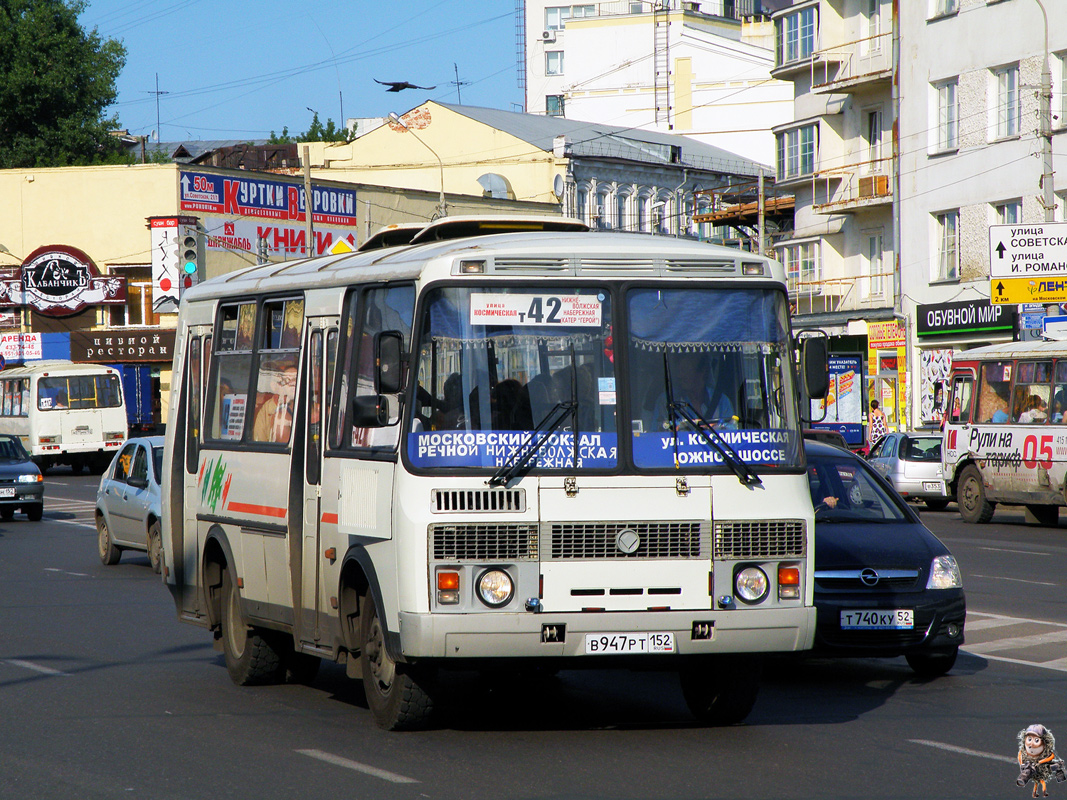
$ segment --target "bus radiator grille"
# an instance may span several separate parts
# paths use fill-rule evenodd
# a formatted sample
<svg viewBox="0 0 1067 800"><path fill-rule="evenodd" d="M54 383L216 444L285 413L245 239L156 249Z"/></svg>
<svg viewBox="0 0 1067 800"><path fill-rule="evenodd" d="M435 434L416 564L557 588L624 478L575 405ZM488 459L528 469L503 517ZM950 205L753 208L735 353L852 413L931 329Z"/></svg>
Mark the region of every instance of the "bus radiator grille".
<svg viewBox="0 0 1067 800"><path fill-rule="evenodd" d="M430 525L430 539L434 561L499 561L538 560L538 529L536 524L476 524L442 525Z"/></svg>
<svg viewBox="0 0 1067 800"><path fill-rule="evenodd" d="M604 559L708 559L709 529L707 522L694 521L632 522L622 521L595 522L552 523L549 531L551 546L547 560ZM639 538L636 548L626 552L621 545L620 533L631 530Z"/></svg>
<svg viewBox="0 0 1067 800"><path fill-rule="evenodd" d="M806 536L805 525L802 520L779 520L775 521L714 521L714 558L724 560L759 558L773 558L802 557L806 554Z"/></svg>
<svg viewBox="0 0 1067 800"><path fill-rule="evenodd" d="M526 512L526 500L525 489L512 489L434 490L431 494L431 513L468 512Z"/></svg>

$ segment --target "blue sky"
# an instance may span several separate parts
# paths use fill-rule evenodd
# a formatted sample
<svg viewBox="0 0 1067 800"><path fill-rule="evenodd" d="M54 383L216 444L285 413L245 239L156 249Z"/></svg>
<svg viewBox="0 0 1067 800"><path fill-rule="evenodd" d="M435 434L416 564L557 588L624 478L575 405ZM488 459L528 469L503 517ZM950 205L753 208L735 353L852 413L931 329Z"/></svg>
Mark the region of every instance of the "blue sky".
<svg viewBox="0 0 1067 800"><path fill-rule="evenodd" d="M124 43L128 60L117 82L118 98L108 113L118 113L121 125L137 135L151 135L157 126L156 74L159 92L158 118L163 141L265 138L287 126L291 135L308 130L315 109L321 120L381 116L408 110L428 99L457 102L456 75L468 84L458 87L463 104L520 110L523 98L517 82L515 0L381 0L369 2L254 0L159 0L154 5L138 0L90 0L80 19L83 27ZM437 88L389 93L373 79L407 82Z"/></svg>

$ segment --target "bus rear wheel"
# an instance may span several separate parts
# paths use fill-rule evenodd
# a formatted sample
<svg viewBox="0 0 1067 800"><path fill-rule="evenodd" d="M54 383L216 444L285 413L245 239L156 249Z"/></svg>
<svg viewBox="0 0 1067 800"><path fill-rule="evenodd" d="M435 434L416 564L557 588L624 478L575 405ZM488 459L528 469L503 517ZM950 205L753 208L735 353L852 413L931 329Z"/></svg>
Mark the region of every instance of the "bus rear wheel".
<svg viewBox="0 0 1067 800"><path fill-rule="evenodd" d="M732 725L743 721L751 711L757 698L763 662L758 656L724 655L703 658L682 668L679 674L683 695L690 712L700 721L711 725L722 726Z"/></svg>
<svg viewBox="0 0 1067 800"><path fill-rule="evenodd" d="M987 500L980 472L975 465L971 464L965 467L959 479L957 493L957 501L962 518L969 523L983 524L989 522L993 515L995 505Z"/></svg>
<svg viewBox="0 0 1067 800"><path fill-rule="evenodd" d="M240 595L228 569L223 571L222 586L222 610L221 619L223 651L228 673L236 685L251 685L277 682L283 669L281 655L272 641L262 632L246 623L240 604Z"/></svg>
<svg viewBox="0 0 1067 800"><path fill-rule="evenodd" d="M362 600L360 614L360 650L363 663L362 678L368 705L379 727L390 731L411 730L425 727L432 715L434 703L428 690L432 676L407 664L397 663L388 653L385 643L385 631L372 595L368 590Z"/></svg>

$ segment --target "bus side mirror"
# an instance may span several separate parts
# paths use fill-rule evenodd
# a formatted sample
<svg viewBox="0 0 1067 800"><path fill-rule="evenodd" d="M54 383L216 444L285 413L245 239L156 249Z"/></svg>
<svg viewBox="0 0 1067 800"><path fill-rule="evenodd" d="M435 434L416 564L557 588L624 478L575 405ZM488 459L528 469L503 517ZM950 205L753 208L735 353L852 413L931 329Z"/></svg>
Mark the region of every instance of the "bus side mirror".
<svg viewBox="0 0 1067 800"><path fill-rule="evenodd" d="M376 390L382 394L398 394L402 389L403 336L399 331L385 331L377 334L375 340L375 353L377 366L376 381Z"/></svg>
<svg viewBox="0 0 1067 800"><path fill-rule="evenodd" d="M823 337L810 337L802 340L801 347L802 376L804 392L808 399L821 399L826 398L829 388L827 340Z"/></svg>
<svg viewBox="0 0 1067 800"><path fill-rule="evenodd" d="M351 426L358 428L364 428L387 427L389 418L387 399L381 395L369 395L354 398L352 403Z"/></svg>

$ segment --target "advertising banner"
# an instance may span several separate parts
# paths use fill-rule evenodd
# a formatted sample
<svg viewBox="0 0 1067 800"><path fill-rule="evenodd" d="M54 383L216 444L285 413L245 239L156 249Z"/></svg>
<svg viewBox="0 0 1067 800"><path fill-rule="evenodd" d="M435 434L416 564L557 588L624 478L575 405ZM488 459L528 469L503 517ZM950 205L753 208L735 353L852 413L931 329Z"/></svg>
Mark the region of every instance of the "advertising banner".
<svg viewBox="0 0 1067 800"><path fill-rule="evenodd" d="M820 423L813 423L813 427L830 429L840 432L850 445L861 445L863 441L862 419L863 415L862 359L860 354L850 355L829 355L830 388L826 400L813 402L812 416L819 417L825 407L826 415Z"/></svg>

